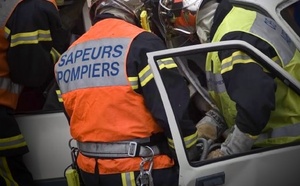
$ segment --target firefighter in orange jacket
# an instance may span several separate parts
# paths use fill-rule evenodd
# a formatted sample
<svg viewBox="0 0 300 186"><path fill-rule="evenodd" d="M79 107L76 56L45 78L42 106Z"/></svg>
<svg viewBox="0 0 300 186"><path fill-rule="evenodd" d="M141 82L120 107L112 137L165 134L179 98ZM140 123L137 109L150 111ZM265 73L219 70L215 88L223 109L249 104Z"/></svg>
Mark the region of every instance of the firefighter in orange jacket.
<svg viewBox="0 0 300 186"><path fill-rule="evenodd" d="M61 26L58 11L55 2L51 2L43 0L12 0L0 2L0 185L15 185L30 186L34 185L32 176L23 162L22 156L29 151L26 142L13 115L16 108L19 96L22 90L23 85L30 86L38 86L42 85L49 79L54 77L53 69L54 63L59 57L59 52L61 52ZM41 63L45 69L39 69Z"/></svg>
<svg viewBox="0 0 300 186"><path fill-rule="evenodd" d="M55 75L59 86L61 90L65 108L70 120L70 128L72 137L76 140L80 152L77 158L77 162L85 185L177 185L178 177L173 154L174 146L167 119L159 93L153 78L153 75L147 61L146 53L157 50L165 49L164 43L158 36L139 27L139 14L147 5L143 1L101 0L93 3L90 12L93 25L90 29L71 45L69 49L63 54L55 66ZM195 125L187 116L187 109L189 101L189 92L185 81L179 73L173 60L170 58L159 61L160 71L166 87L174 111L184 137L184 141L190 159L197 156L196 148L197 136Z"/></svg>

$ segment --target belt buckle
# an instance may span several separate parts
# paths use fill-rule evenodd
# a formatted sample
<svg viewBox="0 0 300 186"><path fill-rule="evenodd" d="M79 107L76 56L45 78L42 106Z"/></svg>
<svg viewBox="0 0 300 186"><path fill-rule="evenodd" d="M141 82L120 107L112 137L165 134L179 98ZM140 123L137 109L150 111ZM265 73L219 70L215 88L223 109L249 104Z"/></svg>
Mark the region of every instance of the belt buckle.
<svg viewBox="0 0 300 186"><path fill-rule="evenodd" d="M129 157L135 157L136 156L137 146L137 142L133 142L135 141L129 143L128 153L127 153Z"/></svg>

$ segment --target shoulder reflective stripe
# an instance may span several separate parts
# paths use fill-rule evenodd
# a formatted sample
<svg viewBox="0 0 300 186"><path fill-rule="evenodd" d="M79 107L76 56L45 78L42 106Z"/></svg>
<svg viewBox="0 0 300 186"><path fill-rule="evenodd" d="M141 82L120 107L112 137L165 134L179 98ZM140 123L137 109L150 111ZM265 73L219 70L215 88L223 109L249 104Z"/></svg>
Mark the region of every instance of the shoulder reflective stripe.
<svg viewBox="0 0 300 186"><path fill-rule="evenodd" d="M138 89L139 85L138 87L138 77L128 77L128 79L130 83L133 90Z"/></svg>
<svg viewBox="0 0 300 186"><path fill-rule="evenodd" d="M9 167L7 161L6 157L0 157L0 175L2 175L1 177L3 178L6 184L6 185L11 186L19 186L19 185L14 179L12 175Z"/></svg>
<svg viewBox="0 0 300 186"><path fill-rule="evenodd" d="M106 38L104 39L92 40L78 44L74 46L69 49L63 54L61 56L55 67L56 78L60 86L62 93L65 93L76 89L92 87L115 86L121 86L129 84L127 76L125 70L125 63L128 46L130 43L130 38Z"/></svg>
<svg viewBox="0 0 300 186"><path fill-rule="evenodd" d="M266 39L269 43L273 44L273 45L282 59L281 60L283 61L283 65L285 65L289 63L293 57L296 50L296 48L293 42L292 41L282 28L273 20L260 14L257 14L256 18L250 30L250 32L256 34L262 38Z"/></svg>
<svg viewBox="0 0 300 186"><path fill-rule="evenodd" d="M221 74L222 74L229 71L233 69L233 65L241 63L250 63L255 61L246 54L240 51L235 51L230 57L226 58L222 61L221 70Z"/></svg>
<svg viewBox="0 0 300 186"><path fill-rule="evenodd" d="M50 30L35 30L37 31L23 33L19 33L11 36L11 42L10 46L13 47L22 44L35 44L39 42L40 41L52 41L51 34L50 35Z"/></svg>
<svg viewBox="0 0 300 186"><path fill-rule="evenodd" d="M1 77L0 78L0 89L4 89L10 92L15 94L19 94L21 92L22 88L22 86L18 84L13 83L9 78Z"/></svg>
<svg viewBox="0 0 300 186"><path fill-rule="evenodd" d="M195 144L197 143L198 137L197 132L193 134L185 137L184 137L183 141L184 139L185 148L189 148ZM173 139L168 138L168 144L170 147L174 149L175 148Z"/></svg>
<svg viewBox="0 0 300 186"><path fill-rule="evenodd" d="M271 138L288 137L293 137L300 136L300 123L296 123L298 124L292 124L285 126L277 128L275 128L268 132L260 134L256 142L260 142L264 140L270 139Z"/></svg>
<svg viewBox="0 0 300 186"><path fill-rule="evenodd" d="M51 51L50 52L51 55L52 57L54 65L58 60L60 56L60 54L56 49L52 47Z"/></svg>
<svg viewBox="0 0 300 186"><path fill-rule="evenodd" d="M7 150L16 148L26 146L26 143L24 138L22 134L12 137L8 138L0 139L0 150Z"/></svg>
<svg viewBox="0 0 300 186"><path fill-rule="evenodd" d="M15 8L18 3L22 1L20 0L0 0L0 28L3 28L5 25L11 14Z"/></svg>
<svg viewBox="0 0 300 186"><path fill-rule="evenodd" d="M136 181L135 179L134 172L127 172L125 173L121 173L122 185L125 186L136 186L135 181Z"/></svg>
<svg viewBox="0 0 300 186"><path fill-rule="evenodd" d="M9 30L6 26L4 29L4 37L7 39L11 31L10 32L10 28Z"/></svg>
<svg viewBox="0 0 300 186"><path fill-rule="evenodd" d="M226 88L222 77L221 74L213 74L212 72L208 71L206 72L207 82L208 90L211 91L213 91L219 93L226 92Z"/></svg>

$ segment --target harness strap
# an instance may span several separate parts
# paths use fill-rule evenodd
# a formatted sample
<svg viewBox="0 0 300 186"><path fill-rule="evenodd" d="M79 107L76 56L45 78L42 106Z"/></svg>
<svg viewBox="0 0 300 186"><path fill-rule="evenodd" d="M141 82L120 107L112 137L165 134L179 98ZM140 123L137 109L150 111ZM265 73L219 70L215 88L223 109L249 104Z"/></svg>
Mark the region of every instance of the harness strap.
<svg viewBox="0 0 300 186"><path fill-rule="evenodd" d="M135 141L119 141L117 142L107 142L103 143L97 142L77 142L77 145L80 152L84 155L88 157L109 158L119 158L138 157L149 157L151 156L160 154L160 150L159 150L158 146L144 146L140 144Z"/></svg>

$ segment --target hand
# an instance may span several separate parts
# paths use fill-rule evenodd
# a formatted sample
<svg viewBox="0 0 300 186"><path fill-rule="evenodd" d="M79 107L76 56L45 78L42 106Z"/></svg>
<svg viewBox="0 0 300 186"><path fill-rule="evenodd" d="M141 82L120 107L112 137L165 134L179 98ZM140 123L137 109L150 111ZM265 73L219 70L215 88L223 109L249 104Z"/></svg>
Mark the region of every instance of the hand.
<svg viewBox="0 0 300 186"><path fill-rule="evenodd" d="M213 151L212 151L208 154L207 159L211 159L221 157L225 155L221 150L222 149L217 149Z"/></svg>
<svg viewBox="0 0 300 186"><path fill-rule="evenodd" d="M224 132L227 128L227 127L222 117L217 110L213 109L210 109L206 114L197 124L196 126L199 139L200 138L204 138L208 140L208 139L215 140L219 138Z"/></svg>
<svg viewBox="0 0 300 186"><path fill-rule="evenodd" d="M245 133L239 130L239 128L235 125L234 125L232 133L228 135L228 136L225 141L221 145L221 149L224 153L226 155L241 153L249 151L252 147L254 143L258 136L253 136Z"/></svg>
<svg viewBox="0 0 300 186"><path fill-rule="evenodd" d="M210 139L215 140L217 139L217 129L215 125L211 124L208 120L210 120L210 118L205 118L209 116L205 116L203 119L198 122L196 126L197 130L198 138L204 138L208 140Z"/></svg>

